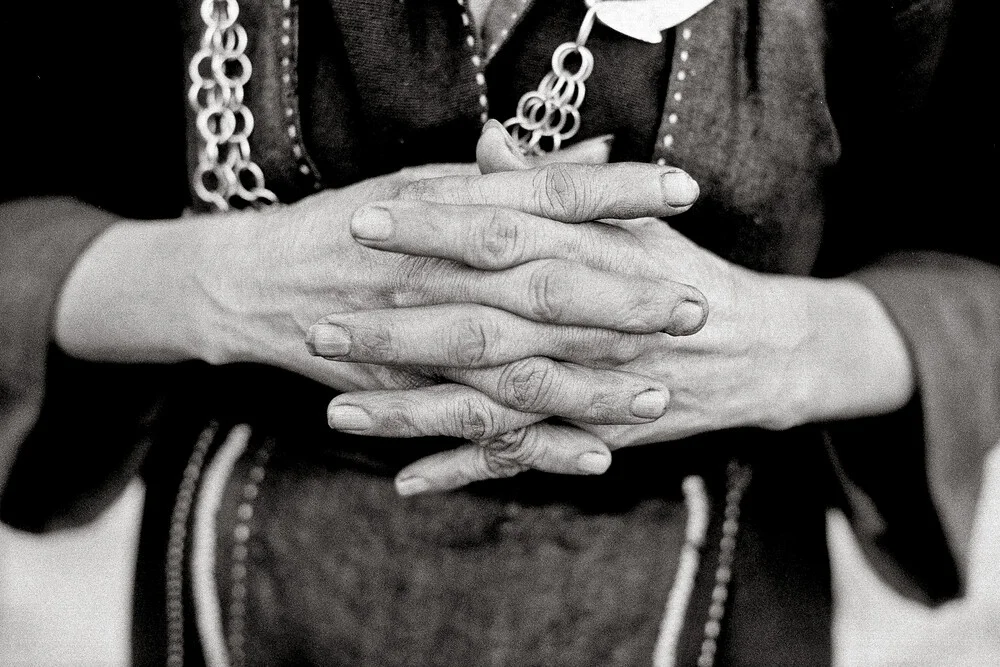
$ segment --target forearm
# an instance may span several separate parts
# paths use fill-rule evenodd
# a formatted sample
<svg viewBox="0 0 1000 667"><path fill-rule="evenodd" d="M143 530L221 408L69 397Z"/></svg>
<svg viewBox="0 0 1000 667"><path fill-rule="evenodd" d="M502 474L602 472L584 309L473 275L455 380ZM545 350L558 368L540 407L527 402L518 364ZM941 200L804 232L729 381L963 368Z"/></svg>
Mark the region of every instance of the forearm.
<svg viewBox="0 0 1000 667"><path fill-rule="evenodd" d="M207 349L202 318L205 311L197 286L197 272L203 256L203 228L198 221L123 222L108 228L79 258L65 282L57 306L54 327L55 342L71 356L94 361L129 362L172 362L205 357Z"/></svg>
<svg viewBox="0 0 1000 667"><path fill-rule="evenodd" d="M792 319L799 335L786 368L788 423L794 425L887 414L903 407L911 398L915 389L913 364L904 338L874 294L861 284L847 279L825 280L811 278L781 277L774 278L777 288L771 298L781 299L785 309L793 309L798 315Z"/></svg>

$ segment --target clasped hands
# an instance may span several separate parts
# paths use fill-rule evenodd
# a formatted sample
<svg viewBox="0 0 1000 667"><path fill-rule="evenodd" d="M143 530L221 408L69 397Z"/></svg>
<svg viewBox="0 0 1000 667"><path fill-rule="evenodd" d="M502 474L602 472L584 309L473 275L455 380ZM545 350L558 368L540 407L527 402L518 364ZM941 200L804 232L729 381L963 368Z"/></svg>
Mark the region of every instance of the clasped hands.
<svg viewBox="0 0 1000 667"><path fill-rule="evenodd" d="M531 168L510 151L504 129L491 122L477 147L482 176L450 175L411 181L390 199L360 206L349 220L353 241L377 253L406 256L405 273L379 309L342 308L309 327L308 351L333 363L369 364L396 370L394 386L344 392L331 402L327 417L332 428L350 433L401 438L437 435L466 439L468 444L417 461L397 475L397 489L404 495L455 488L474 481L513 475L529 468L562 473L597 474L607 470L613 448L679 438L702 431L764 420L742 397L771 345L756 342L754 275L694 245L661 219L687 211L698 196L697 184L681 170L642 164L587 165L559 164Z"/></svg>

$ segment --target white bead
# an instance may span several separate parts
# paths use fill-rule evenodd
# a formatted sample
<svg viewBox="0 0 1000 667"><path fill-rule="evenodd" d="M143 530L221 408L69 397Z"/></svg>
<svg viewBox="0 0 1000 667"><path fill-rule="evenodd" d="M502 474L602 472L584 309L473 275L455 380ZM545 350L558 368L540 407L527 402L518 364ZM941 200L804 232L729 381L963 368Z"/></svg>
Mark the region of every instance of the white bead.
<svg viewBox="0 0 1000 667"><path fill-rule="evenodd" d="M299 167L299 171L304 175L308 175L310 173L310 169L308 165L302 163Z"/></svg>
<svg viewBox="0 0 1000 667"><path fill-rule="evenodd" d="M674 139L672 135L668 134L663 137L662 142L665 148L669 148L673 145Z"/></svg>
<svg viewBox="0 0 1000 667"><path fill-rule="evenodd" d="M676 102L680 102L682 99L682 93L680 92L676 92L673 97Z"/></svg>
<svg viewBox="0 0 1000 667"><path fill-rule="evenodd" d="M721 624L716 620L710 620L706 622L704 630L706 637L713 639L717 638L720 632L721 628Z"/></svg>
<svg viewBox="0 0 1000 667"><path fill-rule="evenodd" d="M290 18L285 17L282 21L282 28L285 30L289 30L291 27L291 22Z"/></svg>
<svg viewBox="0 0 1000 667"><path fill-rule="evenodd" d="M677 74L677 79L681 81L682 81L686 79L686 73L684 70L680 70Z"/></svg>
<svg viewBox="0 0 1000 667"><path fill-rule="evenodd" d="M484 108L488 106L488 100L486 96L487 95L480 95L479 97L479 101L480 105Z"/></svg>
<svg viewBox="0 0 1000 667"><path fill-rule="evenodd" d="M469 47L474 47L475 43L474 37L472 35L468 35L466 39L466 42Z"/></svg>
<svg viewBox="0 0 1000 667"><path fill-rule="evenodd" d="M471 59L474 66L478 68L481 64L481 58L477 55L473 55Z"/></svg>
<svg viewBox="0 0 1000 667"><path fill-rule="evenodd" d="M673 113L668 116L668 122L671 124L675 124L678 122L678 118L677 114Z"/></svg>
<svg viewBox="0 0 1000 667"><path fill-rule="evenodd" d="M297 130L295 126L291 125L287 127L287 132L290 138L295 138L297 135Z"/></svg>
<svg viewBox="0 0 1000 667"><path fill-rule="evenodd" d="M481 73L477 73L476 76L476 80L477 84L481 86L485 84L485 78L483 74Z"/></svg>
<svg viewBox="0 0 1000 667"><path fill-rule="evenodd" d="M467 27L469 26L470 22L469 18L467 14L463 13L461 16L462 21L463 25Z"/></svg>
<svg viewBox="0 0 1000 667"><path fill-rule="evenodd" d="M284 46L288 46L290 42L290 38L289 35L285 34L283 35L282 35L280 40L282 45Z"/></svg>
<svg viewBox="0 0 1000 667"><path fill-rule="evenodd" d="M661 166L665 166L666 164L666 159L664 158L659 158L657 161L657 165Z"/></svg>
<svg viewBox="0 0 1000 667"><path fill-rule="evenodd" d="M684 40L689 40L691 36L691 30L688 28L684 28L682 31L682 36Z"/></svg>
<svg viewBox="0 0 1000 667"><path fill-rule="evenodd" d="M250 530L248 525L244 523L241 523L236 525L233 531L233 535L234 539L240 542L246 541L249 537L250 533Z"/></svg>
<svg viewBox="0 0 1000 667"><path fill-rule="evenodd" d="M689 58L689 52L685 50L682 50L679 55L682 62L687 62Z"/></svg>

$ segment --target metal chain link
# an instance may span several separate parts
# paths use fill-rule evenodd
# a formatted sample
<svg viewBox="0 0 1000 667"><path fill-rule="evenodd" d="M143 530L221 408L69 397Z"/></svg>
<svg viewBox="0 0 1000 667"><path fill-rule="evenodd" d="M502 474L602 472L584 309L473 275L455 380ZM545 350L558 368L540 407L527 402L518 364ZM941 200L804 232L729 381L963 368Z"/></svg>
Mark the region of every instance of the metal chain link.
<svg viewBox="0 0 1000 667"><path fill-rule="evenodd" d="M196 127L203 142L199 149L198 162L192 181L194 192L202 200L225 212L233 208L257 207L276 202L278 198L266 187L262 169L251 159L249 138L254 128L254 119L250 110L243 104L245 84L249 81L252 71L251 63L245 52L248 41L247 31L237 22L240 10L237 0L202 0L200 15L206 27L199 50L193 57L189 66L190 85L187 99L196 113Z"/></svg>
<svg viewBox="0 0 1000 667"><path fill-rule="evenodd" d="M584 19L575 42L566 42L557 47L552 56L552 71L545 76L536 90L528 92L520 98L515 116L507 120L504 124L524 154L541 155L558 150L564 141L571 139L580 130L581 120L579 108L583 103L586 91L585 82L593 71L594 59L592 52L584 45L594 25L596 13L592 5ZM577 56L580 62L575 72L567 68L567 60L572 56Z"/></svg>

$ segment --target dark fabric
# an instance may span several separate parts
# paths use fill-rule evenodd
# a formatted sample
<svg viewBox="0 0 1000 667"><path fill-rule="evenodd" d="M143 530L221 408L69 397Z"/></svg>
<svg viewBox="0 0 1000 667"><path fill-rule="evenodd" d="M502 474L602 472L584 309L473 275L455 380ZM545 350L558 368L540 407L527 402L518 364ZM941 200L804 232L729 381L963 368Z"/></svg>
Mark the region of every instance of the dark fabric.
<svg viewBox="0 0 1000 667"><path fill-rule="evenodd" d="M731 664L822 664L829 661L829 584L821 513L841 492L867 546L885 561L882 571L914 595L936 601L955 594L981 455L996 440L996 269L950 255L883 255L903 248L944 250L992 259L996 245L983 243L983 195L996 173L978 169L996 145L982 135L988 117L979 97L985 79L985 44L973 30L990 22L973 3L939 1L878 4L716 1L665 44L640 46L596 28L592 39L599 62L585 106L585 136L614 131L616 159L664 158L692 172L702 184L703 200L676 226L729 259L761 270L854 276L880 296L915 352L921 400L896 415L829 427L828 460L817 428L780 435L743 431L616 455L616 466L676 475L670 453L687 445L738 453L752 462L756 478L751 488L722 650ZM86 519L100 509L144 456L148 493L137 582L135 655L138 663L163 664L163 559L173 497L195 436L209 419L249 420L283 447L311 445L338 458L336 464L278 459L271 516L313 520L282 499L296 497L305 505L335 498L356 510L329 519L359 530L351 539L389 539L384 526L364 518L366 506L404 526L422 507L388 494L391 474L425 450L416 445L353 443L323 430L322 405L332 392L276 371L211 369L197 363L175 368L125 369L48 357L52 306L72 261L111 218L75 202L57 225L40 202L32 199L3 223L4 365L0 370L4 462L16 464L1 506L5 522L40 530ZM251 33L256 78L247 95L258 121L253 148L283 201L294 201L314 190L315 176L302 173L281 104L292 103L322 185L334 186L422 161L469 160L478 128L478 93L456 3L311 2L295 5L289 18L277 2L241 2ZM66 3L18 9L30 14L11 25L47 25L60 39L14 43L14 63L27 104L11 107L12 149L3 159L17 174L5 182L4 197L64 193L130 218L176 217L185 205L183 119L186 59L198 36L196 3L131 5L117 0L90 8ZM501 119L544 72L553 45L575 34L577 3L540 3L525 16L486 72L492 106ZM369 599L344 581L330 582L302 541L277 520L259 538L262 580L297 562L303 568L276 580L315 593L336 582L353 615L364 617ZM302 640L299 656L318 656L309 641L309 597L289 595L281 612L296 630L273 628L285 640ZM703 569L685 635L687 656L696 650L710 589ZM675 487L644 493L668 515L677 517ZM230 404L247 390L273 403L247 414ZM455 509L471 494L521 493L518 481L461 493ZM287 50L276 36L285 17L302 27ZM343 489L323 489L324 470L351 480ZM366 627L356 646L336 644L346 657L363 650L373 631ZM282 58L295 56L298 76L282 85ZM722 461L710 457L697 468L710 478L721 474ZM610 499L629 489L630 469L604 494ZM604 506L599 511L635 520L624 508ZM830 472L841 473L842 491L827 484ZM478 510L488 519L495 504L489 497ZM384 575L420 579L413 569ZM322 554L327 532L310 542ZM25 437L38 414L44 417L27 442ZM61 132L69 119L77 119L77 131ZM594 628L615 619L594 614ZM373 565L352 551L359 568ZM935 177L921 175L932 160Z"/></svg>

